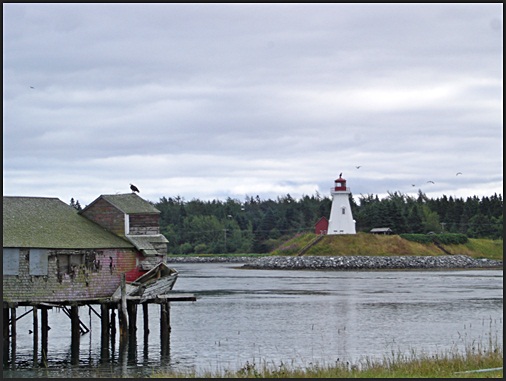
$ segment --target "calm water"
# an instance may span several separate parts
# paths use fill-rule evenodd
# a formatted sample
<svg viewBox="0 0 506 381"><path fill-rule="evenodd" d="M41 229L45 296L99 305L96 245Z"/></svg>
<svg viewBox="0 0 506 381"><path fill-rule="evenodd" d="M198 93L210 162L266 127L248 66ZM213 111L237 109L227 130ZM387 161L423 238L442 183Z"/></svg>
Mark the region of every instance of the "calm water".
<svg viewBox="0 0 506 381"><path fill-rule="evenodd" d="M146 376L156 372L171 371L211 371L236 370L254 362L259 370L263 365L300 367L346 361L355 364L366 358L377 359L401 353L440 353L468 348L473 345L487 345L490 339L502 346L503 328L503 270L437 271L394 271L342 272L257 270L237 269L238 264L175 264L180 274L174 290L197 294L197 302L171 302L171 332L169 353L160 354L159 305L150 305L150 334L145 341L142 326L142 308L138 310L138 336L129 342L128 350L118 350L119 337L111 348L111 360L102 361L100 357L100 321L86 306L80 309L81 320L93 330L81 338L79 365L70 365L70 320L63 312L49 311L49 368L33 368L32 337L28 332L32 324L31 313L18 321L18 341L15 365L3 369L3 377L33 377ZM18 308L17 315L24 313L24 308Z"/></svg>

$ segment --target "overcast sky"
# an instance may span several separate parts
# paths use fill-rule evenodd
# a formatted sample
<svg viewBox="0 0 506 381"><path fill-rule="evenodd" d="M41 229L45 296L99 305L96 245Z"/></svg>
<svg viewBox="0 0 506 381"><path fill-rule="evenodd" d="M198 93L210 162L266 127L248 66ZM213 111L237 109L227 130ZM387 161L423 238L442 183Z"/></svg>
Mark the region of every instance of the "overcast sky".
<svg viewBox="0 0 506 381"><path fill-rule="evenodd" d="M274 200L289 194L294 198L318 194L330 197L330 189L341 172L356 199L369 193L383 197L392 191L415 196L419 189L431 198L503 195L503 4L92 4L3 4L3 195L57 197L68 204L73 197L84 207L102 194L128 193L130 182L139 187L141 197L156 203L162 197L224 201L229 197L242 201L251 196Z"/></svg>

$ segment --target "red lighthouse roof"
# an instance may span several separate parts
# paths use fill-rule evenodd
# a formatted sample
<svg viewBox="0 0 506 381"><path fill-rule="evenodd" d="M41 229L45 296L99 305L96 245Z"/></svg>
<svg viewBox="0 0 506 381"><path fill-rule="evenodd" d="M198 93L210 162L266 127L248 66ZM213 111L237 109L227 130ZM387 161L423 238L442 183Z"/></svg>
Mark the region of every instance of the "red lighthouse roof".
<svg viewBox="0 0 506 381"><path fill-rule="evenodd" d="M335 180L335 185L334 190L337 191L346 191L346 179L342 178L342 172L339 176L339 178Z"/></svg>
<svg viewBox="0 0 506 381"><path fill-rule="evenodd" d="M339 175L339 178L335 180L335 182L342 181L347 181L343 178L342 177L342 171Z"/></svg>

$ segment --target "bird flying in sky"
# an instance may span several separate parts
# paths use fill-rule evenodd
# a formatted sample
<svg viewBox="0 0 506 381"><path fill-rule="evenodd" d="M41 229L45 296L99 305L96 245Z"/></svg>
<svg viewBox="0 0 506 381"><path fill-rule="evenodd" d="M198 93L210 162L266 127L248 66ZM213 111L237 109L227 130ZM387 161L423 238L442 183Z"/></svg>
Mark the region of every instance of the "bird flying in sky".
<svg viewBox="0 0 506 381"><path fill-rule="evenodd" d="M430 183L435 184L434 181L429 181L431 180L427 181L427 183Z"/></svg>
<svg viewBox="0 0 506 381"><path fill-rule="evenodd" d="M362 166L356 166L357 170L358 169Z"/></svg>
<svg viewBox="0 0 506 381"><path fill-rule="evenodd" d="M132 192L136 192L139 193L139 189L135 186L136 185L130 184L130 190L131 188Z"/></svg>
<svg viewBox="0 0 506 381"><path fill-rule="evenodd" d="M458 172L457 171L456 176L461 175L462 175L462 172Z"/></svg>

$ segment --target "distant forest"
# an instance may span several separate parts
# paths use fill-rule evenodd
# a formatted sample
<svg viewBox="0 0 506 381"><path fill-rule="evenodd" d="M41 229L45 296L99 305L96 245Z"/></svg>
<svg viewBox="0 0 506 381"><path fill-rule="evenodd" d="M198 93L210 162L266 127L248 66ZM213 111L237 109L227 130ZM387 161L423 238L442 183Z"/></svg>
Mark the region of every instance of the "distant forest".
<svg viewBox="0 0 506 381"><path fill-rule="evenodd" d="M187 201L180 197L162 198L153 205L161 211L161 231L169 241L169 253L176 254L208 253L212 254L235 253L265 253L269 252L297 233L314 231L314 226L321 217L329 218L332 199L318 194L311 196L305 196L296 200L289 195L267 200L247 196L244 202L230 198L225 201L202 201L195 199ZM350 203L357 232L369 232L372 228L383 227L390 227L395 234L410 233L461 233L473 238L503 239L503 196L495 194L490 197L469 197L465 199L444 196L436 199L430 199L420 190L416 198L399 193L389 193L388 197L380 199L377 195L360 195L358 205L350 194Z"/></svg>

